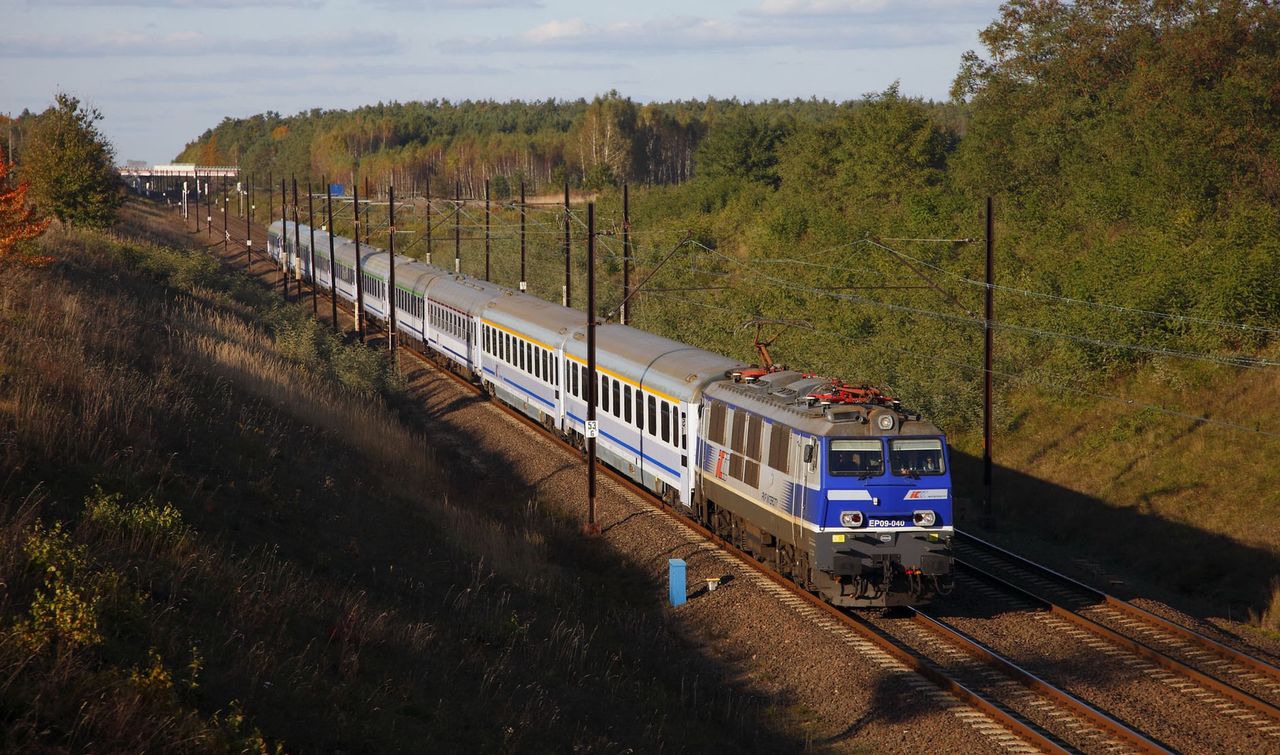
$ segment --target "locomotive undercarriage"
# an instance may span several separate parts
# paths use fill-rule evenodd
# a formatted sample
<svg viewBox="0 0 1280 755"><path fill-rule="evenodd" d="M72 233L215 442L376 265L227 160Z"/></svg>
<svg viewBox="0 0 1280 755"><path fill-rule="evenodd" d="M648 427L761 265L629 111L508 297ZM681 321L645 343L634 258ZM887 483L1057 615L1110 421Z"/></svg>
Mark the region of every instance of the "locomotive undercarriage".
<svg viewBox="0 0 1280 755"><path fill-rule="evenodd" d="M864 533L852 536L842 545L819 540L815 549L792 538L771 533L727 507L717 505L715 501L695 495L694 516L727 542L769 566L779 573L837 606L867 608L923 604L951 590L951 560L949 539L941 533L890 533L890 542L881 541L879 533ZM816 567L830 561L830 570ZM835 552L826 552L823 542ZM803 538L809 531L797 533Z"/></svg>

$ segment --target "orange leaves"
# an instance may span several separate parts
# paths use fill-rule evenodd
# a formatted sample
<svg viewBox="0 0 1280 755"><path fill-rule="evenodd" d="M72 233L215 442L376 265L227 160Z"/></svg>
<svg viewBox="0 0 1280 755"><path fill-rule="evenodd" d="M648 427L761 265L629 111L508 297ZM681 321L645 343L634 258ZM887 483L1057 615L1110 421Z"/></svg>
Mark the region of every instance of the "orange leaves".
<svg viewBox="0 0 1280 755"><path fill-rule="evenodd" d="M10 188L8 178L13 165L8 162L3 150L0 150L0 265L13 256L21 243L39 237L50 225L50 219L37 219L34 210L26 205L27 183L22 181ZM21 261L24 265L33 266L48 264L53 258L42 257L23 257Z"/></svg>

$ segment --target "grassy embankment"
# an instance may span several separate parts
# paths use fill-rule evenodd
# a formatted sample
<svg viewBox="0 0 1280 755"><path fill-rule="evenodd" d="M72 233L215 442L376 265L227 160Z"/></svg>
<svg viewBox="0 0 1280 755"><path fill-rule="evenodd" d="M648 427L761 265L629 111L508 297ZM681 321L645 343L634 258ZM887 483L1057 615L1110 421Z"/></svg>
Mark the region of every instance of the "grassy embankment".
<svg viewBox="0 0 1280 755"><path fill-rule="evenodd" d="M0 740L6 750L99 750L594 751L795 748L773 703L738 690L667 628L654 584L576 535L576 523L556 514L514 480L476 479L449 454L403 426L385 401L399 390L377 353L335 340L300 307L288 306L239 275L224 274L204 255L94 233L51 233L42 244L61 261L41 271L10 270L0 278L0 632Z"/></svg>
<svg viewBox="0 0 1280 755"><path fill-rule="evenodd" d="M1198 610L1251 623L1275 637L1280 637L1280 541L1280 512L1276 491L1280 490L1280 437L1201 422L1085 395L1070 396L1023 390L1009 395L1004 408L1008 414L996 439L996 518L1001 539L1026 549L1041 541L1059 549L1058 557L1096 562L1111 575L1139 580L1190 596ZM1280 383L1271 370L1244 370L1214 366L1182 367L1159 363L1100 384L1098 392L1159 406L1188 407L1193 413L1268 431L1280 426ZM981 459L981 434L972 432L952 439L959 451ZM978 496L980 475L974 462L963 482L974 499Z"/></svg>

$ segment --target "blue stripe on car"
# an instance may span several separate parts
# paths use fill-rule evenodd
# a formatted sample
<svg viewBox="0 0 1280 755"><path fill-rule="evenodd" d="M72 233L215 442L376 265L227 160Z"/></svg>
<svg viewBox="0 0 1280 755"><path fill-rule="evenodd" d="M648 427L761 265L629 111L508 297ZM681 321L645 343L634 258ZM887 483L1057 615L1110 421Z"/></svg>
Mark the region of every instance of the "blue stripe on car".
<svg viewBox="0 0 1280 755"><path fill-rule="evenodd" d="M512 386L525 393L544 404L553 409L555 408L555 404L549 401L530 390L510 379L504 376L503 375L502 380Z"/></svg>
<svg viewBox="0 0 1280 755"><path fill-rule="evenodd" d="M600 433L609 439L625 448L673 475L677 477L682 477L682 472L678 470L666 465L660 461L644 453L625 441L601 429ZM571 419L581 424L585 424L584 420L571 412L567 414Z"/></svg>

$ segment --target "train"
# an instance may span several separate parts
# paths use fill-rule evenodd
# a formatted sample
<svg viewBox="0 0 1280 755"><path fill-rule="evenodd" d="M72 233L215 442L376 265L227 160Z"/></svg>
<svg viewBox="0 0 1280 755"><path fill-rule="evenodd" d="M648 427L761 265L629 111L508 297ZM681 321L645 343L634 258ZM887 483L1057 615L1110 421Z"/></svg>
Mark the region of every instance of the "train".
<svg viewBox="0 0 1280 755"><path fill-rule="evenodd" d="M880 390L800 371L757 366L629 326L597 321L597 374L587 374L586 313L482 280L396 254L396 290L389 288L390 253L382 248L359 246L363 316L385 324L394 305L398 338L483 387L487 392L580 448L584 447L588 386L597 380L597 453L600 460L742 550L835 605L852 608L885 608L926 603L952 589L953 495L948 444L943 431ZM356 306L357 244L341 236L327 237L310 249L311 227L279 219L268 228L268 252L278 265Z"/></svg>

